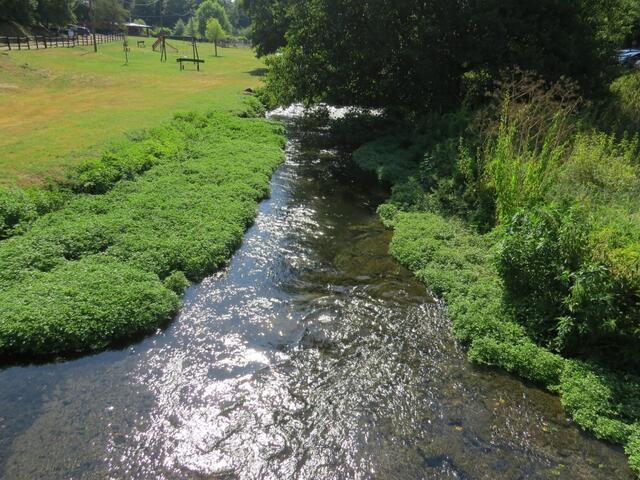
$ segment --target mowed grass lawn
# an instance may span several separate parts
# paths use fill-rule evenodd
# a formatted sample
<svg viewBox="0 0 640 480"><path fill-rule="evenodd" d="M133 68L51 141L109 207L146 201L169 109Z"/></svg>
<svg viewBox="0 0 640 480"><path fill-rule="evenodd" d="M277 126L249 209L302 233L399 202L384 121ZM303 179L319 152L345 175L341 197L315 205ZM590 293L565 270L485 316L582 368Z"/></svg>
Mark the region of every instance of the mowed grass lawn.
<svg viewBox="0 0 640 480"><path fill-rule="evenodd" d="M199 54L205 61L198 72L193 64L187 64L185 71L180 71L175 59L179 56L192 56L191 46L188 42L168 41L180 51L167 50L167 63L160 63L160 54L150 49L155 38L144 38L147 48L137 48L135 37L130 37L129 64L125 65L122 42L99 45L97 54L89 47L60 48L0 53L0 185L32 185L60 175L67 166L96 155L110 142L122 138L125 133L157 125L179 111L232 110L240 107L244 88L258 86L263 65L250 48L218 48L220 57L214 57L212 44L198 44Z"/></svg>

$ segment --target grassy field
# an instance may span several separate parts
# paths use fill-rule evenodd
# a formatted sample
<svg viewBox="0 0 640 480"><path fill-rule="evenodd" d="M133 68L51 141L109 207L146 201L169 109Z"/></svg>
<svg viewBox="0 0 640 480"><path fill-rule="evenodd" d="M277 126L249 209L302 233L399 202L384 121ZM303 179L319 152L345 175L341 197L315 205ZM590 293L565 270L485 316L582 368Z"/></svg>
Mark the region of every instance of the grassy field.
<svg viewBox="0 0 640 480"><path fill-rule="evenodd" d="M146 38L146 48L136 48L136 38L132 37L130 43L129 64L125 65L121 42L100 45L97 55L88 47L0 52L0 181L0 185L35 185L50 177L57 177L69 166L100 153L108 142L122 138L124 133L157 125L179 111L232 110L240 108L244 88L257 86L261 80L257 74L263 66L250 49L219 49L219 57L214 57L212 45L200 45L199 52L205 62L199 73L190 64L181 72L175 60L179 56L191 56L191 44L175 41L168 42L180 51L168 50L168 62L161 63L159 54L151 50L152 38Z"/></svg>

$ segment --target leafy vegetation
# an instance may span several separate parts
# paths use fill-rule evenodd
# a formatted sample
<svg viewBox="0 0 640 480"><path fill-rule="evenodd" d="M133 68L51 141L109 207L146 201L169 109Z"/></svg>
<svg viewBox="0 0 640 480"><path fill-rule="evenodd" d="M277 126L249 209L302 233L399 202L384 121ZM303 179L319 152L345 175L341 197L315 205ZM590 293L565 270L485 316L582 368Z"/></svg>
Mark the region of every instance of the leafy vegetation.
<svg viewBox="0 0 640 480"><path fill-rule="evenodd" d="M387 225L394 228L395 232L391 246L391 253L429 287L446 300L456 336L468 349L469 359L474 362L499 367L535 382L559 394L564 408L576 423L601 439L625 445L632 468L638 471L637 459L640 454L637 430L640 426L640 376L604 367L595 361L568 359L533 341L521 321L522 311L505 299L508 282L501 277L495 262L497 233L481 235L466 227L461 220L427 212L403 212L388 202L380 207L379 212Z"/></svg>
<svg viewBox="0 0 640 480"><path fill-rule="evenodd" d="M484 108L432 117L409 130L381 137L360 147L353 156L362 168L374 171L393 186L391 196L378 210L386 225L395 230L390 252L428 286L447 300L456 336L467 348L471 361L497 366L540 384L559 394L564 407L578 424L602 439L625 445L632 467L639 472L637 430L640 423L640 356L640 214L640 174L638 138L597 131L589 124L590 113L580 116L579 100L567 85L539 88L528 79L511 82Z"/></svg>
<svg viewBox="0 0 640 480"><path fill-rule="evenodd" d="M580 85L584 94L590 97L601 94L612 75L613 50L630 29L633 22L628 0L566 1L545 0L541 1L501 0L477 2L458 1L438 2L376 0L367 2L328 0L295 1L291 0L252 0L244 2L254 21L252 37L259 54L278 53L266 61L272 67L268 77L269 88L285 103L300 101L403 109L418 112L455 109L464 98L466 84L470 77L487 78L490 85L503 69L515 66L536 72L549 82L569 77Z"/></svg>
<svg viewBox="0 0 640 480"><path fill-rule="evenodd" d="M178 296L189 282L198 280L224 265L241 240L244 230L254 217L256 202L267 195L270 174L282 159L283 137L281 127L263 120L243 118L227 113L179 115L171 122L95 161L79 167L69 181L76 194L61 208L31 221L31 227L24 233L0 242L0 354L4 356L44 356L91 351L161 326L179 308Z"/></svg>

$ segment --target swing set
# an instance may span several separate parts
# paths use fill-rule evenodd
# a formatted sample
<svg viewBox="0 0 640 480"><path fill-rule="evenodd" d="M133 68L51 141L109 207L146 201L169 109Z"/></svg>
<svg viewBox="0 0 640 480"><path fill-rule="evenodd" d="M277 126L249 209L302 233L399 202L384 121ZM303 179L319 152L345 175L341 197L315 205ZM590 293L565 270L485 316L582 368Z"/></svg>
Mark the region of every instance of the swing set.
<svg viewBox="0 0 640 480"><path fill-rule="evenodd" d="M184 70L184 62L188 62L195 63L198 71L200 71L200 64L205 62L204 60L199 58L196 40L192 36L192 46L193 56L192 58L184 57L180 57L175 60L180 64L180 70Z"/></svg>
<svg viewBox="0 0 640 480"><path fill-rule="evenodd" d="M205 62L205 60L200 58L199 56L196 39L193 36L191 40L192 52L192 57L181 56L175 59L180 66L180 70L185 70L184 62L194 63L196 66L198 71L200 71L200 64ZM180 53L179 49L170 44L166 40L166 36L160 35L152 45L152 51L160 51L160 60L164 63L167 59L167 47L176 53ZM125 36L123 40L123 50L125 57L125 62L128 66L128 52L130 52L128 38Z"/></svg>

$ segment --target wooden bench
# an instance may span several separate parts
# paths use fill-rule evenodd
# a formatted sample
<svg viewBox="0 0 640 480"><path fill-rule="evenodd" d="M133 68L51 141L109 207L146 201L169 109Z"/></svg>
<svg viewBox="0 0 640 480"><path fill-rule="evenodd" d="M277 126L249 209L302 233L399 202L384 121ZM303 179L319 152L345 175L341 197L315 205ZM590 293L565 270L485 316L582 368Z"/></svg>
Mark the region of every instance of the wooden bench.
<svg viewBox="0 0 640 480"><path fill-rule="evenodd" d="M137 44L138 48L144 48L145 46L145 41L143 40L141 41L137 41Z"/></svg>
<svg viewBox="0 0 640 480"><path fill-rule="evenodd" d="M180 65L180 70L184 70L184 66L183 62L191 62L196 64L198 72L199 70L199 65L200 63L204 63L206 62L202 59L201 59L181 57L176 59L176 60Z"/></svg>

